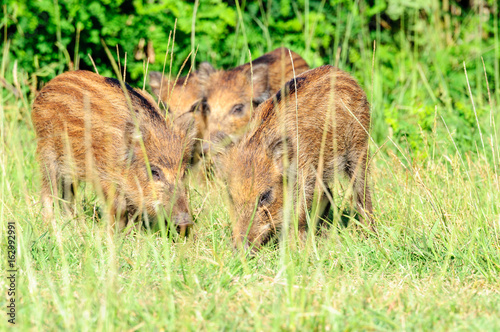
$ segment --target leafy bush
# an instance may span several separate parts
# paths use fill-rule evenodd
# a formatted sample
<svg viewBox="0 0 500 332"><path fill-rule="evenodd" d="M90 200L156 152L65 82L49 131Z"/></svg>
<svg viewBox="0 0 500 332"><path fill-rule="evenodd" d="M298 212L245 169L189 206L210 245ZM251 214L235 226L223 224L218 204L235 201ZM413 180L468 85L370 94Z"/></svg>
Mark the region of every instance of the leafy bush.
<svg viewBox="0 0 500 332"><path fill-rule="evenodd" d="M190 53L197 51L195 62L208 61L219 67L228 68L248 61L250 57L255 58L279 46L287 46L300 54L314 67L324 64L334 64L354 74L368 92L373 108L373 135L377 143L383 142L388 135L417 149L423 138L420 131L431 132L437 117L443 117L461 149L474 150L478 141L478 127L468 89L469 83L479 119L486 124L482 129L491 133L487 119L490 111L482 58L495 104L500 95L500 60L498 6L495 0L477 1L474 8L462 1L417 0L412 2L397 0L362 0L357 3L345 0L305 0L247 1L237 2L217 0L200 0L198 8L193 1L165 0L161 1L29 0L7 0L3 22L13 58L21 69L44 82L65 70L78 68L93 70L90 53L101 75L115 76L100 39L115 53L119 45L121 59L127 53L127 82L142 87L147 58L149 70L162 70L165 61L168 73L171 60L173 73L177 73ZM164 58L168 47L172 48L175 27L174 59ZM186 74L192 62L188 60L182 71ZM467 67L469 82L464 74L464 62ZM439 120L438 130L446 130ZM195 28L194 41L192 33L193 24Z"/></svg>

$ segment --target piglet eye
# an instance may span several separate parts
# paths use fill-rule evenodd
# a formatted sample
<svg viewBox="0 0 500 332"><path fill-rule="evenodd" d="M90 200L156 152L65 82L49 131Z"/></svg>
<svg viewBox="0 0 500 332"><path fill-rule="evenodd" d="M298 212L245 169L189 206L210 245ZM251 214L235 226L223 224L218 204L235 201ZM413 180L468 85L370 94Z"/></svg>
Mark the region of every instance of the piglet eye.
<svg viewBox="0 0 500 332"><path fill-rule="evenodd" d="M155 166L151 166L151 171L153 180L156 181L160 181L162 178L162 172L159 168Z"/></svg>
<svg viewBox="0 0 500 332"><path fill-rule="evenodd" d="M236 104L238 105L234 105L230 112L230 114L237 115L241 115L243 113L244 109L244 105L242 104Z"/></svg>
<svg viewBox="0 0 500 332"><path fill-rule="evenodd" d="M271 190L268 190L262 194L261 195L259 199L259 206L262 206L266 204L270 203L271 199Z"/></svg>

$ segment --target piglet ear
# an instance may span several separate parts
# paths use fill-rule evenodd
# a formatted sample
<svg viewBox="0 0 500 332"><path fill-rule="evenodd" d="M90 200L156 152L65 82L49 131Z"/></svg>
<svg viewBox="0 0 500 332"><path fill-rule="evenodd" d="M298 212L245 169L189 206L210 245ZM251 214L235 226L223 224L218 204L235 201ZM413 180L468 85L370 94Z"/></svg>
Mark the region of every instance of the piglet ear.
<svg viewBox="0 0 500 332"><path fill-rule="evenodd" d="M267 146L267 151L269 158L271 158L280 171L283 173L286 165L289 165L293 158L293 148L291 139L287 137L278 137L268 141Z"/></svg>
<svg viewBox="0 0 500 332"><path fill-rule="evenodd" d="M266 64L256 64L258 65L248 66L247 75L249 82L252 82L253 88L253 102L257 105L261 103L270 97L269 80L268 73L270 67Z"/></svg>
<svg viewBox="0 0 500 332"><path fill-rule="evenodd" d="M168 83L168 79L165 77L163 77L162 73L157 71L151 71L149 74L149 84L151 88L151 90L155 96L158 96L160 92L160 88L162 87L166 87ZM162 85L162 81L163 79L163 83Z"/></svg>
<svg viewBox="0 0 500 332"><path fill-rule="evenodd" d="M178 128L182 131L180 135L183 135L183 145L184 153L183 151L184 159L187 163L192 163L197 150L195 147L199 144L198 135L199 137L198 131L197 124L195 120L192 116L189 116L190 120L188 121L186 120L181 123Z"/></svg>
<svg viewBox="0 0 500 332"><path fill-rule="evenodd" d="M211 75L216 72L216 70L210 63L206 62L202 62L199 66L198 70L196 71L196 75L200 83L202 84L206 83Z"/></svg>

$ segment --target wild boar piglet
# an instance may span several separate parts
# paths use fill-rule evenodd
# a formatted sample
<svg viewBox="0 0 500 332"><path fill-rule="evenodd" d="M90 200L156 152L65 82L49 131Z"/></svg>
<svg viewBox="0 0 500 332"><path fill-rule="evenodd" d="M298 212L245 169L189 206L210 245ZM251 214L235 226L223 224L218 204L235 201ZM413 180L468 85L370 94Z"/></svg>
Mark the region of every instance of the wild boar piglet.
<svg viewBox="0 0 500 332"><path fill-rule="evenodd" d="M372 228L372 203L367 179L368 167L367 162L370 119L370 108L363 90L352 77L337 68L327 65L308 71L289 81L284 89L258 107L252 119L249 132L224 155L223 165L228 194L233 230L234 246L256 251L284 227L284 215L291 215L283 207L288 206L290 210L298 208L298 228L301 238L305 237L307 228L306 213L311 208L315 191L320 193L320 199L327 200L324 192L333 182L335 174L345 173L353 185L354 198L363 223ZM284 204L285 182L294 207ZM324 200L320 206L328 204Z"/></svg>
<svg viewBox="0 0 500 332"><path fill-rule="evenodd" d="M118 80L104 77L87 71L74 71L62 74L50 81L40 92L33 103L32 118L37 137L37 157L40 165L42 177L41 198L45 218L52 218L54 199L62 196L65 201L71 201L80 181L90 182L106 201L111 222L118 219L122 229L130 218L147 218L152 221L161 214L183 229L192 223L185 188L182 183L193 144L192 136L195 131L191 128L178 129L163 115L150 95L126 85L127 97Z"/></svg>
<svg viewBox="0 0 500 332"><path fill-rule="evenodd" d="M305 60L296 53L284 48L278 48L250 62L230 70L214 70L213 67L202 64L199 69L198 74L199 80L203 88L204 97L206 101L205 109L208 115L208 132L205 136L206 142L203 151L205 155L215 156L228 145L238 141L245 131L252 114L252 110L269 97L274 94L290 79L309 69Z"/></svg>

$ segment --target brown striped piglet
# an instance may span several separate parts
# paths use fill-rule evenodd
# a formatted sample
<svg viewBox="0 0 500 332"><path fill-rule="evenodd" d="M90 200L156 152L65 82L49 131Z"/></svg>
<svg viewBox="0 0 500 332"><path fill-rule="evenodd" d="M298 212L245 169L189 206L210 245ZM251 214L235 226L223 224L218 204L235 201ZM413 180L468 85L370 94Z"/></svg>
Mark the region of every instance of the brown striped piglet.
<svg viewBox="0 0 500 332"><path fill-rule="evenodd" d="M288 223L293 226L292 211L297 212L295 217L298 222L298 234L301 239L305 239L308 226L306 213L313 208L313 201L318 203L317 207L328 205L326 193L332 184L336 174L345 173L351 181L355 202L363 224L373 229L370 188L367 182L368 168L368 145L370 121L370 107L363 90L351 75L332 66L326 65L306 72L289 81L284 88L257 108L251 121L249 130L240 141L225 153L222 163L228 190L230 213L233 226L234 246L253 253L278 234ZM289 197L292 204L285 204L285 193ZM319 199L314 201L315 193L319 193Z"/></svg>
<svg viewBox="0 0 500 332"><path fill-rule="evenodd" d="M180 229L186 229L192 222L185 188L182 183L191 153L195 129L189 128L179 129L163 115L150 95L112 78L106 78L88 71L65 72L52 80L40 91L33 104L32 119L37 137L37 155L42 175L41 199L45 218L52 218L54 198L62 197L66 202L71 201L80 181L90 182L106 203L111 226L118 219L120 229L124 228L129 220L143 219L147 221L165 217Z"/></svg>
<svg viewBox="0 0 500 332"><path fill-rule="evenodd" d="M250 63L247 63L230 70L216 70L205 64L199 65L198 78L203 88L208 118L208 132L205 136L206 141L203 146L203 154L215 156L231 143L237 142L247 129L248 124L252 115L252 110L278 91L287 81L309 69L305 60L296 53L286 48L279 48L261 56Z"/></svg>

